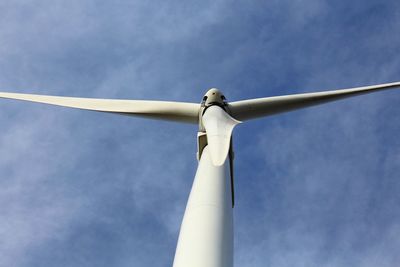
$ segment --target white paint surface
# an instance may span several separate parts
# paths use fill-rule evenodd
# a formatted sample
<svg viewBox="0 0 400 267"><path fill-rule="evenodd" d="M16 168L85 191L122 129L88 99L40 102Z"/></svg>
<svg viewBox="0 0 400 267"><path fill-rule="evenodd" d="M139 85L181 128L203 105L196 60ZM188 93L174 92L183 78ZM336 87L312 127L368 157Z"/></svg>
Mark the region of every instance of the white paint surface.
<svg viewBox="0 0 400 267"><path fill-rule="evenodd" d="M187 205L179 236L173 267L233 267L233 215L229 169L229 162L226 160L224 164L220 166L216 166L212 163L208 147L207 145L203 152L197 171Z"/></svg>
<svg viewBox="0 0 400 267"><path fill-rule="evenodd" d="M202 118L202 121L207 133L207 140L210 152L211 159L214 165L219 166L223 165L227 158L230 146L232 132L235 126L241 122L233 118L220 107L215 105L208 108Z"/></svg>

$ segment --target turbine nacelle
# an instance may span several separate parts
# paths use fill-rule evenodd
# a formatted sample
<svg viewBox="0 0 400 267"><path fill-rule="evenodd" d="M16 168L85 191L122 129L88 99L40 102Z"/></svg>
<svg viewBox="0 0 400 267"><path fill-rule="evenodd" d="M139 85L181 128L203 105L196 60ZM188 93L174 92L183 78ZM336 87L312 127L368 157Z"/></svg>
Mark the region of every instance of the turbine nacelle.
<svg viewBox="0 0 400 267"><path fill-rule="evenodd" d="M199 113L198 154L198 159L200 159L204 147L208 145L212 162L216 166L221 166L227 159L231 146L231 136L234 127L241 122L233 118L228 114L226 109L227 105L226 99L222 92L215 88L208 90L203 99Z"/></svg>
<svg viewBox="0 0 400 267"><path fill-rule="evenodd" d="M232 132L235 126L241 122L231 117L225 110L215 104L207 108L202 118L202 122L206 131L207 141L209 148L211 158L212 162L215 166L219 166L223 165L228 155L230 149L231 143L231 138Z"/></svg>

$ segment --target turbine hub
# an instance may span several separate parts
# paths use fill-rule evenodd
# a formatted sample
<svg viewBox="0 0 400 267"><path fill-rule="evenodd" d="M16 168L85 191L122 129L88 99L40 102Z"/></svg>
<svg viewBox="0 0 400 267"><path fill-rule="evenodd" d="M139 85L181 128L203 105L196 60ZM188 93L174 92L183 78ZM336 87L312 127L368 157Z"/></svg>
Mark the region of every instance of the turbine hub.
<svg viewBox="0 0 400 267"><path fill-rule="evenodd" d="M225 103L226 99L224 95L223 95L221 91L215 88L211 88L213 89L208 90L206 94L204 95L202 103L205 107L210 107L208 106L215 105L224 106L226 102Z"/></svg>

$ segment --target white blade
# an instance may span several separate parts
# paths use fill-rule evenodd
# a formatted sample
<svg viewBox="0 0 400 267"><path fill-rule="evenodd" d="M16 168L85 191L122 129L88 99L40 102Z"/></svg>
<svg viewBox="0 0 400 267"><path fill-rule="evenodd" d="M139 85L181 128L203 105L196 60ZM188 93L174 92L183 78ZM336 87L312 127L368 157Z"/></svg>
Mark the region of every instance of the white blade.
<svg viewBox="0 0 400 267"><path fill-rule="evenodd" d="M230 144L231 137L233 128L241 122L236 120L226 113L223 109L215 105L208 108L207 109L202 117L202 122L206 130L207 138L208 145L212 162L215 166L219 166L223 165L226 159L229 152Z"/></svg>
<svg viewBox="0 0 400 267"><path fill-rule="evenodd" d="M200 104L179 102L154 101L134 100L101 99L52 96L27 94L9 93L4 93L0 92L0 98L4 98L22 100L68 107L95 111L137 116L158 119L194 123L198 123L198 115Z"/></svg>
<svg viewBox="0 0 400 267"><path fill-rule="evenodd" d="M247 120L276 114L325 103L353 96L394 88L400 86L400 82L393 83L390 83L370 86L330 91L310 93L299 94L280 96L262 98L239 101L229 103L229 109L233 117L239 120Z"/></svg>

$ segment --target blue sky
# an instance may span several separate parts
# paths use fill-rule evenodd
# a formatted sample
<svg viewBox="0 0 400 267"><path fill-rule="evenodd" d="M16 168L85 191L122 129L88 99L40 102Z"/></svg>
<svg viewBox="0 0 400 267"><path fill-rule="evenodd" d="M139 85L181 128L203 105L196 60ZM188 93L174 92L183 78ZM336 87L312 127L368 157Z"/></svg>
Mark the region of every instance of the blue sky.
<svg viewBox="0 0 400 267"><path fill-rule="evenodd" d="M92 1L16 1L0 1L0 91L107 98L152 99L199 102L207 89L218 86L231 101L248 98L354 87L400 80L400 1L299 1ZM6 100L0 101L0 267L67 266L82 267L171 266L180 224L196 167L196 126L156 121ZM284 266L332 266L394 267L399 265L400 229L400 90L392 90L249 122L237 127L234 134L236 158L235 265L243 267Z"/></svg>

